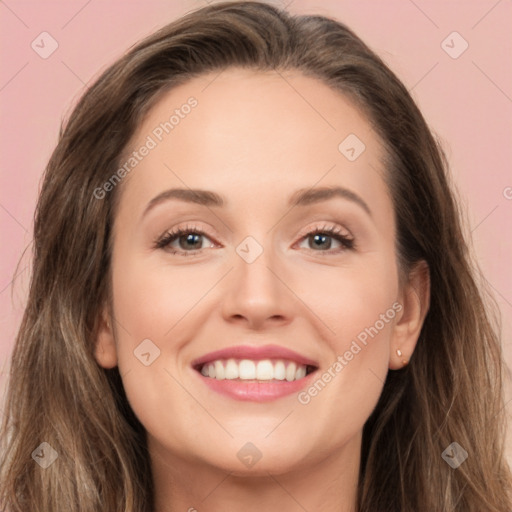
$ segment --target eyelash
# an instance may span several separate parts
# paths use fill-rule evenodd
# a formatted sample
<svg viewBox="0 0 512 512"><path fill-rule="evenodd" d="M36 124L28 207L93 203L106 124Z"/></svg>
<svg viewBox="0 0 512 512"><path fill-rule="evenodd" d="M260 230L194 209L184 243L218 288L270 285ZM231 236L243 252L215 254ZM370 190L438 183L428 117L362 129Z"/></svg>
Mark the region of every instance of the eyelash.
<svg viewBox="0 0 512 512"><path fill-rule="evenodd" d="M179 250L167 248L175 239L179 239L182 235L195 234L210 238L209 235L202 230L195 227L186 225L186 227L173 230L166 233L155 241L154 246L155 249L166 249L173 255L179 254L186 257L198 255L203 249L198 249L190 251ZM342 229L337 226L325 226L321 228L316 228L308 232L299 239L301 241L317 234L322 234L339 241L343 248L333 250L317 251L309 249L311 251L329 255L329 254L338 253L347 250L355 250L356 248L354 239L342 233Z"/></svg>

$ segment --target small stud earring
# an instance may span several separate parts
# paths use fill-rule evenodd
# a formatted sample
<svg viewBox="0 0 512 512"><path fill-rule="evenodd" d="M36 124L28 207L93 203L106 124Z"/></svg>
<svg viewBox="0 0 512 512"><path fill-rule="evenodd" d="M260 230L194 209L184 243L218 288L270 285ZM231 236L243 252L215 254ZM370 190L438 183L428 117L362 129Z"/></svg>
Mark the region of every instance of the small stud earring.
<svg viewBox="0 0 512 512"><path fill-rule="evenodd" d="M402 357L402 355L403 355L401 350L399 349L397 349L396 352L398 356L398 357ZM402 359L402 363L404 366L408 364L408 361L406 359Z"/></svg>

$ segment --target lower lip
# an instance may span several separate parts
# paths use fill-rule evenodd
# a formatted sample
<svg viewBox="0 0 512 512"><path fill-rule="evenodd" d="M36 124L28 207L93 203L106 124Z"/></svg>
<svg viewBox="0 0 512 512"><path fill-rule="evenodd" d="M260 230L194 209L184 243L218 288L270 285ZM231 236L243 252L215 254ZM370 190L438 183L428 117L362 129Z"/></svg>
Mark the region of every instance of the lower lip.
<svg viewBox="0 0 512 512"><path fill-rule="evenodd" d="M268 381L255 381L233 380L224 379L222 380L206 377L196 372L204 383L211 389L218 393L236 400L259 402L268 402L299 392L309 384L315 372L310 373L305 377L301 379L289 382L285 380L281 381L274 380Z"/></svg>

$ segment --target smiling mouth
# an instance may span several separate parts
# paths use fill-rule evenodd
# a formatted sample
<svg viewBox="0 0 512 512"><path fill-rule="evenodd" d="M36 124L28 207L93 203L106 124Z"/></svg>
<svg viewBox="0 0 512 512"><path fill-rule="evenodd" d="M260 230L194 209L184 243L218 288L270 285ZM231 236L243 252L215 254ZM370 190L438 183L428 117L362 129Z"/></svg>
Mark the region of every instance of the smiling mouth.
<svg viewBox="0 0 512 512"><path fill-rule="evenodd" d="M216 380L224 380L258 382L271 382L275 383L280 381L291 382L299 380L314 372L317 368L315 366L303 364L284 359L264 359L260 360L242 359L219 359L201 364L194 367L204 377Z"/></svg>

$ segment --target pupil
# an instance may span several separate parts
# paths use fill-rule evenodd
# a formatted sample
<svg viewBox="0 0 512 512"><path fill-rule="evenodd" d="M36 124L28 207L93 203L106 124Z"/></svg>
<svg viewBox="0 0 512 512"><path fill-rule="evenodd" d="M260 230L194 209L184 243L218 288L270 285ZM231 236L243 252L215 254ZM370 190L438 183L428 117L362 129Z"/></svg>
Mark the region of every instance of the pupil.
<svg viewBox="0 0 512 512"><path fill-rule="evenodd" d="M321 234L316 234L314 235L315 243L318 241L322 242L322 239L324 242L326 238L330 238L325 235ZM330 247L330 242L326 248L329 249Z"/></svg>
<svg viewBox="0 0 512 512"><path fill-rule="evenodd" d="M199 239L201 235L195 234L190 234L185 237L186 239L185 248L188 247L192 246L190 245L187 246L186 243L194 244L194 238L195 238ZM197 244L197 239L196 242Z"/></svg>

